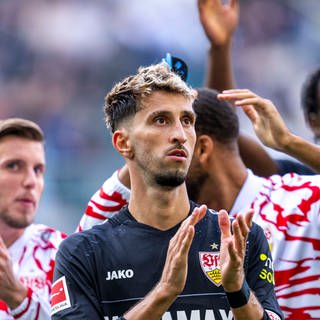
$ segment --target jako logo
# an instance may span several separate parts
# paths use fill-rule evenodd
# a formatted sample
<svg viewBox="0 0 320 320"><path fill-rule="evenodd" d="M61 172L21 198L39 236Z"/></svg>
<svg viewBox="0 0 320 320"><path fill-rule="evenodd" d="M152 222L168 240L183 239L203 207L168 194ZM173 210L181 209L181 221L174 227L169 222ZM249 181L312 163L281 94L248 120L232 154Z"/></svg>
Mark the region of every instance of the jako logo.
<svg viewBox="0 0 320 320"><path fill-rule="evenodd" d="M133 270L132 269L129 269L125 270L120 270L108 271L107 274L106 280L109 281L109 280L120 279L132 278L134 274Z"/></svg>

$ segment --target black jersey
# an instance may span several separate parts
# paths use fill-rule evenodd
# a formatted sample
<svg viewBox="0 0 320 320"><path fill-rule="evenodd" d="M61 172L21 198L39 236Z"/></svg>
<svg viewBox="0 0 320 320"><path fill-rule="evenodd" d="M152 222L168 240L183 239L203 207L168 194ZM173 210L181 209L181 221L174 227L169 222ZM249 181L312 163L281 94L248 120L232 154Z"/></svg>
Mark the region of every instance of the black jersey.
<svg viewBox="0 0 320 320"><path fill-rule="evenodd" d="M165 262L169 242L179 228L180 224L166 231L162 231L136 221L131 215L126 206L115 216L103 224L86 231L72 235L61 244L56 260L52 298L52 319L102 319L115 320L143 298L156 284L160 279ZM220 230L218 224L218 215L209 209L204 218L195 225L195 235L189 252L188 273L185 288L163 316L164 320L229 320L233 319L231 310L221 283L221 275L219 263L220 255ZM281 312L275 297L273 282L273 265L267 241L261 228L254 223L248 237L247 248L244 268L247 282L264 308L281 316ZM197 204L191 203L190 214Z"/></svg>

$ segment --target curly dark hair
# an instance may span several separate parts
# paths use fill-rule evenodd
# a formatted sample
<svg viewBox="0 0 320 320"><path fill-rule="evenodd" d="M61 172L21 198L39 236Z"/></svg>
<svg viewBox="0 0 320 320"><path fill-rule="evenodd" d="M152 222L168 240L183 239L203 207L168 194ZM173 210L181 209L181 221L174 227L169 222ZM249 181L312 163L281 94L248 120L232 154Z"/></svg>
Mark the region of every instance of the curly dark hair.
<svg viewBox="0 0 320 320"><path fill-rule="evenodd" d="M301 103L304 113L306 120L307 122L308 120L308 115L313 114L311 113L318 114L320 111L320 103L318 95L318 89L320 82L320 68L317 69L317 70L310 74L303 85L302 89L301 98Z"/></svg>
<svg viewBox="0 0 320 320"><path fill-rule="evenodd" d="M218 100L217 95L218 91L212 89L202 88L197 88L196 90L198 94L193 104L193 107L197 117L196 119L195 128L197 136L204 134L213 137L218 141L225 144L234 143L237 139L239 135L239 120L233 106L227 102Z"/></svg>

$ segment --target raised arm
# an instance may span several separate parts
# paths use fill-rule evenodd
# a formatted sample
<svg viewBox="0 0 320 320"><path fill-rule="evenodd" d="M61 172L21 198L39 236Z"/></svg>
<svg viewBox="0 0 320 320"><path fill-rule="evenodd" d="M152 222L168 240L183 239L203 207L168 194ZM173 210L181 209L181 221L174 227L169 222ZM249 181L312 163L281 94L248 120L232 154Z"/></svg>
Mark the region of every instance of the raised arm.
<svg viewBox="0 0 320 320"><path fill-rule="evenodd" d="M320 147L307 141L300 137L294 134L288 129L274 104L270 100L262 98L249 90L245 89L237 89L233 90L227 90L217 96L222 100L227 100L242 108L251 121L256 134L261 141L266 146L285 153L293 157L307 165L316 171L320 173Z"/></svg>
<svg viewBox="0 0 320 320"><path fill-rule="evenodd" d="M224 4L223 5L221 0L198 0L198 5L199 17L203 28L210 43L210 46L208 60L208 73L206 86L220 91L234 87L234 83L231 56L231 44L233 34L238 24L239 16L239 7L238 0L231 0Z"/></svg>
<svg viewBox="0 0 320 320"><path fill-rule="evenodd" d="M125 164L122 168L114 172L93 195L89 201L82 217L81 218L76 230L77 232L89 229L95 225L102 223L113 215L118 213L124 205L128 203L130 196L130 178L128 169Z"/></svg>

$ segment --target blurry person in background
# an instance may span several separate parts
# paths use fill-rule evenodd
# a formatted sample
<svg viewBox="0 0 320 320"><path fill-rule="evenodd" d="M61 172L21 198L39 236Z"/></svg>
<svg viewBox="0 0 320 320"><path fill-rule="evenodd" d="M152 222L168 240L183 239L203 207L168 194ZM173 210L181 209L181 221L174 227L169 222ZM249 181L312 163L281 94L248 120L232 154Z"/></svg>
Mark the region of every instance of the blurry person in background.
<svg viewBox="0 0 320 320"><path fill-rule="evenodd" d="M301 97L301 103L303 110L306 122L312 131L314 135L314 139L315 143L320 143L320 68L318 68L310 74L306 80L303 85Z"/></svg>
<svg viewBox="0 0 320 320"><path fill-rule="evenodd" d="M0 120L0 319L43 320L50 319L50 298L55 254L60 243L66 236L62 233L42 224L33 223L44 187L44 176L46 167L44 145L44 135L42 129L34 122L18 118L11 118L4 120Z"/></svg>
<svg viewBox="0 0 320 320"><path fill-rule="evenodd" d="M198 0L198 8L200 21L207 37L210 43L210 47L208 55L208 62L206 86L213 89L220 91L236 87L231 55L233 36L238 26L240 13L239 0L230 0L224 3L220 0ZM315 169L309 166L308 163L298 157L286 159L272 158L261 144L247 134L241 132L238 140L241 157L248 168L252 169L255 174L262 176L269 176L273 174L278 174L282 175L289 172L294 172L300 174L312 175L316 173ZM320 133L319 88L319 71L313 75L305 86L302 103L306 121L316 136ZM284 149L280 151L286 153Z"/></svg>

